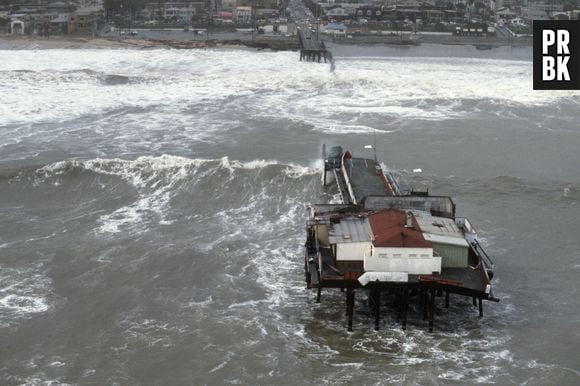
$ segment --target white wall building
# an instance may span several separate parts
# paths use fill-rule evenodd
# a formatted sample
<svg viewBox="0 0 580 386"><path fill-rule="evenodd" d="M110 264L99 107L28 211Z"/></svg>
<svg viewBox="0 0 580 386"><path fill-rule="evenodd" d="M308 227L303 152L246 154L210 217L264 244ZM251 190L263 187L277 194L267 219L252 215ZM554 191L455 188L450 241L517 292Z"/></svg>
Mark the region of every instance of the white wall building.
<svg viewBox="0 0 580 386"><path fill-rule="evenodd" d="M234 22L238 24L250 24L252 19L252 8L250 7L236 7L234 10Z"/></svg>
<svg viewBox="0 0 580 386"><path fill-rule="evenodd" d="M366 218L346 218L330 225L328 236L329 243L334 249L337 262L363 262L364 272L405 272L409 274L428 275L441 272L442 259L435 254L431 242L426 239L413 213L395 209L388 209L371 214Z"/></svg>

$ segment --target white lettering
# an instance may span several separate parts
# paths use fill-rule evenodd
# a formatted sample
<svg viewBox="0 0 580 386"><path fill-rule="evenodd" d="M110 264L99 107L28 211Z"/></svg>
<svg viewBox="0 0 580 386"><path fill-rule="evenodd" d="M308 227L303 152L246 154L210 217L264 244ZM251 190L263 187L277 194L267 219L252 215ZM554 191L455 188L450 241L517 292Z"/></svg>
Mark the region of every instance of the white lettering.
<svg viewBox="0 0 580 386"><path fill-rule="evenodd" d="M568 44L570 41L570 36L568 31L566 30L557 30L557 54L561 55L564 54L570 54L569 47L568 49Z"/></svg>
<svg viewBox="0 0 580 386"><path fill-rule="evenodd" d="M556 33L552 30L543 30L542 33L542 47L543 45L542 51L543 55L547 55L548 53L548 48L554 44L556 40L555 37Z"/></svg>
<svg viewBox="0 0 580 386"><path fill-rule="evenodd" d="M557 59L557 80L559 81L563 80L568 81L570 81L570 76L568 70L568 62L570 58L569 56L558 56Z"/></svg>
<svg viewBox="0 0 580 386"><path fill-rule="evenodd" d="M556 76L555 65L555 59L552 57L548 56L544 56L543 58L542 56L542 80L545 81L552 81L554 80Z"/></svg>

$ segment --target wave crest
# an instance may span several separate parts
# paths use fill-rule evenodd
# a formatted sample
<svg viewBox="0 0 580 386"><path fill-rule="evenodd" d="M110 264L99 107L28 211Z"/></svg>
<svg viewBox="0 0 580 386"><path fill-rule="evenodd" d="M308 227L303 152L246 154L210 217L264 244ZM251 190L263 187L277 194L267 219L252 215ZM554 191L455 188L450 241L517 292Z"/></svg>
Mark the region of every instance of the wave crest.
<svg viewBox="0 0 580 386"><path fill-rule="evenodd" d="M215 159L192 159L184 157L168 155L160 156L145 156L132 160L115 159L65 160L48 165L36 170L33 180L36 187L48 183L59 186L65 179L69 184L71 178L90 178L86 173L96 174L100 176L111 176L123 180L136 190L137 200L100 217L101 226L97 228L97 233L116 233L128 226L134 227L138 230L144 230L143 225L153 219L161 224L169 224L174 222L167 216L173 199L185 205L204 205L209 200L225 200L235 206L242 191L244 199L254 204L264 196L269 186L292 185L286 180L298 180L318 174L318 165L305 166L292 164L282 164L275 160L255 160L247 161L231 160L227 157Z"/></svg>

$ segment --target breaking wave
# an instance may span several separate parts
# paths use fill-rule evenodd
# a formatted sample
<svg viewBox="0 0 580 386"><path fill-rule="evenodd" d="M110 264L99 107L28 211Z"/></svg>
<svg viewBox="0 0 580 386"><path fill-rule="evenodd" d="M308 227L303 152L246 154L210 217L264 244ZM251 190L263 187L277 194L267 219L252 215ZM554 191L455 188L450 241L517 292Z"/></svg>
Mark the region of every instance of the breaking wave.
<svg viewBox="0 0 580 386"><path fill-rule="evenodd" d="M49 85L53 83L93 83L105 85L124 85L132 82L134 83L146 81L146 78L135 76L129 76L117 74L112 74L85 69L79 69L81 70L54 71L12 70L14 71L0 71L0 81L7 79L11 79L14 81L35 83L38 85L43 83Z"/></svg>
<svg viewBox="0 0 580 386"><path fill-rule="evenodd" d="M269 200L279 200L275 193L268 194L269 187L279 185L281 195L295 194L298 201L301 191L295 191L297 185L316 180L314 177L318 172L317 166L305 166L290 164L281 164L274 160L256 160L244 162L225 157L218 159L191 159L177 156L163 155L158 157L140 157L134 160L113 159L69 160L59 162L39 168L27 178L21 174L8 176L12 182L28 179L35 186L43 188L46 184L62 188L66 192L66 186L84 184L93 187L98 180L102 189L107 190L115 185L114 181L99 181L104 175L124 182L132 190L126 192L127 197L133 197L128 205L124 205L109 213L101 215L98 221L100 225L95 229L99 233L116 233L129 229L140 232L147 229L146 224L152 222L159 224L172 224L180 215L177 208L189 205L209 204L212 200L223 203L223 207L233 207L229 210L247 211L267 204Z"/></svg>
<svg viewBox="0 0 580 386"><path fill-rule="evenodd" d="M385 123L398 119L435 120L456 119L486 111L508 112L512 108L551 105L563 100L571 101L577 106L580 102L580 94L574 92L556 93L537 91L531 94L531 64L523 62L457 58L383 58L371 61L366 58L346 61L331 74L326 67L296 62L296 54L291 52L268 53L247 51L209 50L178 51L172 50L138 51L113 50L110 59L105 50L85 50L83 58L79 59L74 50L49 50L42 53L60 63L49 70L38 65L35 52L17 51L11 54L5 70L0 72L0 84L18 81L21 87L16 92L3 95L5 109L0 111L0 124L18 124L25 116L27 122L46 122L67 120L94 113L102 113L124 106L152 107L161 105L168 116L181 114L193 105L204 104L231 105L232 99L239 105L240 115L275 116L309 124L311 116L318 118L316 130L331 133L354 133L385 128ZM493 108L470 108L471 101L483 101ZM250 74L244 69L254 68ZM354 117L345 122L343 117ZM46 103L52 100L60 103Z"/></svg>

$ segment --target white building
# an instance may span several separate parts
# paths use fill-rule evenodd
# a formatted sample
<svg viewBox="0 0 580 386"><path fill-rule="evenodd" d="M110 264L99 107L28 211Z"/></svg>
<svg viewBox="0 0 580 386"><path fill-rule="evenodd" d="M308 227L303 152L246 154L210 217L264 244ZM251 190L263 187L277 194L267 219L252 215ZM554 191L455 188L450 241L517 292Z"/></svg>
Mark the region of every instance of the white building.
<svg viewBox="0 0 580 386"><path fill-rule="evenodd" d="M373 247L371 253L364 258L364 270L379 272L405 272L409 274L424 274L428 275L441 272L441 257L435 256L432 244L425 237L413 213L395 209L388 209L369 215L368 220L373 233Z"/></svg>
<svg viewBox="0 0 580 386"><path fill-rule="evenodd" d="M241 7L236 7L234 10L234 22L238 24L250 24L252 19L252 8L250 7L245 7L239 6Z"/></svg>
<svg viewBox="0 0 580 386"><path fill-rule="evenodd" d="M360 218L346 218L330 225L328 235L328 240L333 249L338 263L358 263L363 262L364 272L402 272L407 274L428 275L441 272L441 257L435 255L432 243L425 238L413 213L395 209L388 209Z"/></svg>

